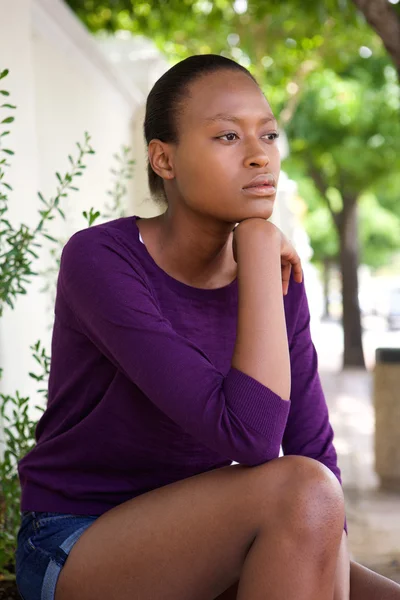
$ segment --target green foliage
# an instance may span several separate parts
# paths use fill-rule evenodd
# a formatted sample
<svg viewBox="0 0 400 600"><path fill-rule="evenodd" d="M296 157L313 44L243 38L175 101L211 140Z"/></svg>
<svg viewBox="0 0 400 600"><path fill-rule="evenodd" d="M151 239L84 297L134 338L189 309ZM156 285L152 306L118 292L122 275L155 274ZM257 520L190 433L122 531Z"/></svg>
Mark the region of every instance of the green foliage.
<svg viewBox="0 0 400 600"><path fill-rule="evenodd" d="M394 251L400 247L398 189L400 166L400 124L399 119L400 89L397 83L395 69L378 58L370 58L370 71L362 70L358 59L341 76L326 69L310 76L307 86L287 128L288 135L291 140L291 154L284 165L289 174L299 182L300 193L307 201L309 208L306 225L315 254L316 261L337 257L339 248L332 214L338 226L345 203L356 198L360 198L360 236L362 261L374 268L383 264Z"/></svg>
<svg viewBox="0 0 400 600"><path fill-rule="evenodd" d="M373 192L368 192L360 197L359 216L360 250L361 263L374 268L380 267L388 263L392 258L394 253L400 250L400 205L398 201L398 188L387 191L387 186L381 186L388 196L383 200ZM299 195L306 200L307 210L304 220L304 225L309 236L313 252L312 262L319 264L327 260L334 263L338 263L339 257L339 238L328 208L312 178L304 174L303 163L290 158L285 165L291 175L298 183ZM331 204L336 211L340 211L342 207L340 191L330 188L327 192Z"/></svg>
<svg viewBox="0 0 400 600"><path fill-rule="evenodd" d="M375 87L359 78L357 68L343 76L326 69L310 76L307 89L304 93L295 113L287 128L287 135L292 139L291 150L293 157L300 158L309 169L317 169L321 174L326 187L334 187L344 195L357 196L363 191L398 169L400 162L400 124L399 120L400 90L395 81L396 74L392 67L386 66L383 70L381 83Z"/></svg>
<svg viewBox="0 0 400 600"><path fill-rule="evenodd" d="M375 195L368 193L360 201L360 211L359 211L360 223L361 259L363 263L375 268L377 268L387 264L391 257L395 252L400 250L400 218L380 205Z"/></svg>
<svg viewBox="0 0 400 600"><path fill-rule="evenodd" d="M172 64L194 54L221 53L243 64L256 76L274 107L278 109L286 104L291 95L285 86L294 81L301 84L308 73L325 65L336 71L342 71L358 52L361 46L368 46L376 53L383 53L381 41L370 28L350 0L327 0L322 3L315 0L306 3L295 0L287 2L249 0L245 11L241 10L240 4L229 0L171 0L116 0L108 3L101 0L66 0L91 32L125 30L150 37Z"/></svg>
<svg viewBox="0 0 400 600"><path fill-rule="evenodd" d="M0 443L5 447L3 459L0 465L0 554L0 578L7 579L13 579L16 544L16 539L20 523L20 487L17 466L19 460L35 446L35 436L36 422L31 419L28 413L30 397L21 397L18 391L13 396L0 394L0 413L3 420L6 424L4 431L5 440ZM28 373L32 378L41 383L46 383L49 371L49 359L39 340L35 345L31 347L35 359L39 364L42 370L40 374ZM47 390L42 388L37 391L47 399ZM10 405L12 409L12 417L5 411ZM43 407L35 406L37 410L43 412Z"/></svg>
<svg viewBox="0 0 400 600"><path fill-rule="evenodd" d="M136 161L129 159L130 148L123 145L121 149L121 154L114 154L113 157L117 163L116 167L110 169L113 176L113 185L111 190L107 191L107 195L111 197L113 204L105 206L107 212L103 213L103 219L116 218L126 216L121 204L122 198L126 196L127 192L126 181L132 179L133 167Z"/></svg>
<svg viewBox="0 0 400 600"><path fill-rule="evenodd" d="M39 191L39 198L46 208L39 211L40 219L36 227L32 228L22 224L16 231L5 217L8 207L8 193L13 189L4 180L5 168L10 166L4 158L0 163L0 218L1 225L0 238L0 317L6 303L13 309L18 294L27 294L24 285L30 283L30 278L38 273L31 271L32 257L39 258L38 253L32 249L41 248L38 238L43 237L54 243L53 256L57 257L65 243L52 237L46 229L46 223L54 219L55 211L65 220L65 214L59 206L70 190L78 191L77 187L72 185L75 178L82 175L86 167L82 161L87 154L95 154L90 145L90 136L85 132L84 144L77 143L78 151L78 159L68 156L72 168L63 176L56 172L57 189L54 197L47 201ZM20 525L20 499L21 493L18 474L18 463L35 445L35 434L37 422L31 419L28 413L31 400L28 396L23 398L17 390L13 396L0 393L0 414L4 423L4 439L0 441L0 452L3 457L0 463L0 579L15 579L15 554L18 530ZM125 180L131 178L134 161L129 159L130 148L122 146L121 154L112 155L120 167L111 170L114 179L112 189L107 193L113 198L113 205L107 208L112 212L103 215L91 208L89 212L82 212L90 227L101 215L105 219L123 216L122 200L127 192ZM30 372L29 376L40 384L37 394L46 402L48 397L48 380L50 369L50 358L39 340L31 348L34 358L41 370L37 373ZM8 70L0 72L0 80L7 76ZM59 262L58 258L52 273L58 272ZM0 90L2 96L9 96L9 91ZM8 125L11 121L7 117L1 122ZM0 133L0 142L9 132ZM43 407L36 405L36 409L43 413ZM0 107L9 109L12 104Z"/></svg>
<svg viewBox="0 0 400 600"><path fill-rule="evenodd" d="M320 206L313 211L308 212L305 222L305 227L310 238L310 242L313 250L313 254L312 261L319 263L323 262L328 259L334 262L338 262L339 252L339 242L338 237L334 229L328 209L324 206Z"/></svg>
<svg viewBox="0 0 400 600"><path fill-rule="evenodd" d="M7 190L13 190L10 185L3 181L5 173L5 168L10 166L6 161L0 162L0 181L6 189L4 193L0 191L0 222L2 228L0 232L0 316L2 315L5 302L12 308L14 307L15 299L19 294L26 294L26 286L32 276L37 275L32 269L32 259L38 259L37 249L43 247L38 238L43 237L53 242L57 241L47 231L45 223L54 219L54 211L58 212L63 219L65 216L59 205L62 198L66 197L69 190L78 191L77 187L72 185L74 178L80 176L86 167L82 162L86 154L95 154L90 145L90 137L86 132L84 145L77 143L79 154L76 161L70 155L71 171L66 173L63 177L57 172L56 176L58 181L57 191L54 197L47 201L39 191L38 194L40 201L45 205L45 209L39 211L40 217L38 224L33 228L23 224L16 230L4 216L8 209L7 203L8 199Z"/></svg>

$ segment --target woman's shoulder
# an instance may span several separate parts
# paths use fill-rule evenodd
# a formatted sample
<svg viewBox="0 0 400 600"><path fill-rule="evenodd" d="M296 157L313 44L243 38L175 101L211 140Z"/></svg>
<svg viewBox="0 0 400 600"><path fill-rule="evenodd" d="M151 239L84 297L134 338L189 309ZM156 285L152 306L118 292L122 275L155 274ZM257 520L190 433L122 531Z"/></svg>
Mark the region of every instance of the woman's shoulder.
<svg viewBox="0 0 400 600"><path fill-rule="evenodd" d="M135 223L136 217L134 216L130 216L128 217L123 217L81 229L72 234L66 245L80 244L100 242L108 237L111 237L118 241L126 240L132 243L138 238L138 231Z"/></svg>
<svg viewBox="0 0 400 600"><path fill-rule="evenodd" d="M134 221L135 217L124 217L82 229L75 232L69 239L63 248L61 257L60 270L65 272L66 270L91 271L97 271L113 269L121 261L127 263L137 271L144 275L143 261L141 256L139 234Z"/></svg>
<svg viewBox="0 0 400 600"><path fill-rule="evenodd" d="M72 234L63 248L63 253L72 253L76 251L81 254L84 251L88 251L93 250L97 247L107 245L111 251L113 247L119 247L123 246L132 253L135 249L140 244L138 231L135 222L136 217L131 216L120 218L95 225L79 230Z"/></svg>

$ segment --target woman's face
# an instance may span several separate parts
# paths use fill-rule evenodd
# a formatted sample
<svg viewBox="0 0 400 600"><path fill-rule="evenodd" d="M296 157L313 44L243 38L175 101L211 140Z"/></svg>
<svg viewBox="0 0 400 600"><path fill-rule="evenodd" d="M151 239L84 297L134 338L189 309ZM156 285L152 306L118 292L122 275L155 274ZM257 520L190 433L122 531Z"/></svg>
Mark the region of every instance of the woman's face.
<svg viewBox="0 0 400 600"><path fill-rule="evenodd" d="M178 121L179 142L172 150L174 178L166 181L166 191L170 200L177 200L203 216L209 216L226 222L235 223L251 217L269 218L272 214L280 168L280 157L277 145L277 124L267 100L257 85L245 74L237 71L221 70L198 79L190 87L190 97L186 99ZM270 184L273 180L275 185L248 188L256 176L265 176Z"/></svg>

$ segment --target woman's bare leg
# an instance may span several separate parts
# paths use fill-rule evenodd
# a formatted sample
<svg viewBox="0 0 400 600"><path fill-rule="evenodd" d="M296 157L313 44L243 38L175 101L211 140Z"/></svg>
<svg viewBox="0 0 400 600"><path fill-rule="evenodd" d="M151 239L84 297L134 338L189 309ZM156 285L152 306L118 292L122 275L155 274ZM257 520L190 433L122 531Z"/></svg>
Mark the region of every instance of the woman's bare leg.
<svg viewBox="0 0 400 600"><path fill-rule="evenodd" d="M344 520L344 504L342 491L336 479L328 469L316 461L304 457L285 456L254 468L236 465L201 474L158 489L117 506L99 517L84 533L73 548L60 575L56 591L56 600L213 600L239 580L238 600L282 600L332 600L336 562Z"/></svg>
<svg viewBox="0 0 400 600"><path fill-rule="evenodd" d="M336 578L340 575L340 580L336 580L334 600L366 600L400 600L400 585L368 569L353 561L349 561L349 569L352 581L351 595L349 590L350 586L350 582L348 582L347 572L340 568L345 566L339 564L339 571L336 572ZM237 582L215 600L236 600L237 598L239 581Z"/></svg>
<svg viewBox="0 0 400 600"><path fill-rule="evenodd" d="M400 585L388 579L355 562L351 561L350 567L350 600L400 600Z"/></svg>

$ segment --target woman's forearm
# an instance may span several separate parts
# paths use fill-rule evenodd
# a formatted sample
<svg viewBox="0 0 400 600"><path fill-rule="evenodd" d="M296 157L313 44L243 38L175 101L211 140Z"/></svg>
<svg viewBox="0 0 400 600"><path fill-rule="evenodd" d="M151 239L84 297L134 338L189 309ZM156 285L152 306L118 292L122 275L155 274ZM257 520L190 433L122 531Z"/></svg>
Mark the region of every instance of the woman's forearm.
<svg viewBox="0 0 400 600"><path fill-rule="evenodd" d="M273 230L268 230L268 223L244 223L240 225L241 229L237 234L238 289L239 298L237 336L231 365L252 377L286 400L290 398L290 363L283 300L280 252L280 240Z"/></svg>

